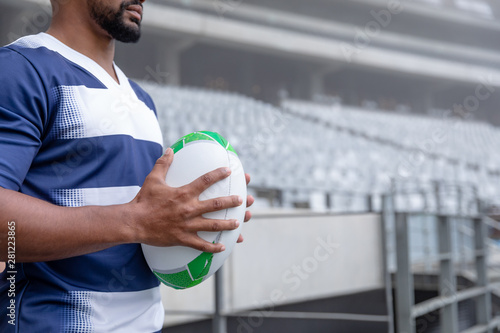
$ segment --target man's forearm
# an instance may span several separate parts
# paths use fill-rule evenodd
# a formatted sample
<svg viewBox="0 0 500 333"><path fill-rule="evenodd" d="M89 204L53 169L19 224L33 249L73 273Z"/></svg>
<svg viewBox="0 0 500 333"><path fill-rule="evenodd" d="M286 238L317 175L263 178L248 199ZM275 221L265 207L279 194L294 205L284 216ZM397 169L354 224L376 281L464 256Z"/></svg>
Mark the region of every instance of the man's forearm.
<svg viewBox="0 0 500 333"><path fill-rule="evenodd" d="M17 262L47 261L67 258L94 252L120 244L133 243L143 243L155 246L187 246L203 252L221 252L225 249L223 244L208 242L197 234L201 231L210 231L214 232L236 229L242 221L211 219L202 216L207 213L237 207L242 204L243 199L235 195L199 201L200 194L219 181L228 177L230 173L229 168L218 168L198 178L190 184L177 188L168 186L165 182L166 174L173 160L173 151L169 148L166 153L158 160L135 198L127 204L108 206L62 207L13 191L0 188L0 261L8 260L9 222L15 221L15 256Z"/></svg>
<svg viewBox="0 0 500 333"><path fill-rule="evenodd" d="M9 231L8 224L11 220L15 222L15 234L16 262L29 262L57 260L99 251L116 245L133 242L133 233L130 223L130 218L125 205L105 206L92 206L73 208L57 206L20 193L0 188L0 261L7 261Z"/></svg>

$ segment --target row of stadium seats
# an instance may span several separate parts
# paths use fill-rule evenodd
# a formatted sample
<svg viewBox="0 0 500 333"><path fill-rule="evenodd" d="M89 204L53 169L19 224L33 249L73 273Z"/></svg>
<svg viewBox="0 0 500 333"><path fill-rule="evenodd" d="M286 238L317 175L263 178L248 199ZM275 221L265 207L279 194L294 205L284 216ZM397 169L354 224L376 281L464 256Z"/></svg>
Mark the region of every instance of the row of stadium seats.
<svg viewBox="0 0 500 333"><path fill-rule="evenodd" d="M302 202L317 210L365 210L368 204L367 195L379 195L388 191L397 184L418 183L418 189L410 188L416 196L408 194L400 203L404 207L436 206L430 198L420 195L428 190L424 184L439 182L450 184L462 184L468 188L477 187L482 198L500 198L500 161L495 149L500 141L500 131L490 125L463 121L439 120L420 116L395 114L351 108L339 105L328 106L293 100L284 101L281 108L237 94L182 87L165 87L143 82L143 87L151 94L156 104L165 144L169 145L182 136L193 131L206 130L217 131L228 139L238 152L247 172L253 174L252 187L258 189L276 189L282 192L280 203L287 208ZM372 202L373 208L380 207L381 202L378 198Z"/></svg>
<svg viewBox="0 0 500 333"><path fill-rule="evenodd" d="M391 156L387 152L383 154L389 165L382 165L382 169L401 176L406 174L410 178L416 178L424 181L428 180L445 181L457 183L472 183L479 186L483 195L491 197L497 194L500 169L500 156L494 152L500 143L500 130L488 124L459 120L450 116L439 119L408 114L396 114L385 112L368 111L339 105L329 106L314 104L307 102L290 100L283 102L283 108L307 119L315 119L358 136L362 137L371 142L377 142L379 146L386 146L386 150L397 149L396 160L388 160ZM393 167L399 165L399 170Z"/></svg>

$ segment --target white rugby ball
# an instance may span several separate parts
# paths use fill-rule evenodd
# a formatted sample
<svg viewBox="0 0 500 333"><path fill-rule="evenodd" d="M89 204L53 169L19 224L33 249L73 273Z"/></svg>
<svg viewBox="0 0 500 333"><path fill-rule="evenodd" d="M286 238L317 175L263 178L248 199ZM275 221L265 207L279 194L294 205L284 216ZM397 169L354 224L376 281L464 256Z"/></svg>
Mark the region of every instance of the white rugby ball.
<svg viewBox="0 0 500 333"><path fill-rule="evenodd" d="M199 236L209 242L216 243L221 243L225 245L225 251L214 254L200 251L187 247L180 246L166 247L158 247L142 244L143 253L150 268L160 281L166 285L176 289L186 289L199 284L215 273L222 265L231 253L241 231L246 209L247 190L245 176L242 165L235 151L225 138L214 132L201 131L185 135L170 147L174 150L174 159L167 173L166 182L169 186L178 187L188 184L208 172L221 167L228 167L233 171L229 177L216 183L202 193L198 199L203 200L233 195L240 195L243 199L243 204L239 207L203 214L204 217L214 219L237 219L240 223L239 227L234 230L218 232L198 232Z"/></svg>

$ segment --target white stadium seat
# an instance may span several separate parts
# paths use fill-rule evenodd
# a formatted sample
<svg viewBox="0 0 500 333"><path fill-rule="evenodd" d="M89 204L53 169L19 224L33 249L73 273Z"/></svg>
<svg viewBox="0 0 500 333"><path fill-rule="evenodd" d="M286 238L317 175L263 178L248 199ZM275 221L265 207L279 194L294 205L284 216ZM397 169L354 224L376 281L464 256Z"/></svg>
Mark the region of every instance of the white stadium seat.
<svg viewBox="0 0 500 333"><path fill-rule="evenodd" d="M436 207L428 195L414 196L429 189L428 184L438 183L451 184L453 189L441 195L445 198L456 197L457 187L461 187L464 193L474 191L466 189L477 188L478 194L483 199L500 201L500 158L496 150L500 145L500 131L491 125L475 122L408 114L393 113L344 106L337 103L327 105L295 100L285 100L279 108L238 94L183 87L166 87L141 83L152 96L156 104L166 147L182 136L191 132L201 130L217 131L229 140L238 152L247 172L252 174L252 184L253 188L276 189L282 191L282 206L290 206L299 201L309 201L310 207L325 210L318 193L330 194L330 209L337 211L366 208L366 195L378 195L390 191L395 183L411 183L419 186L408 189L408 196L397 203L407 209L419 209ZM440 200L441 208L455 211L459 208L449 200ZM444 113L437 111L430 111L435 115ZM368 103L370 109L376 106L372 103Z"/></svg>

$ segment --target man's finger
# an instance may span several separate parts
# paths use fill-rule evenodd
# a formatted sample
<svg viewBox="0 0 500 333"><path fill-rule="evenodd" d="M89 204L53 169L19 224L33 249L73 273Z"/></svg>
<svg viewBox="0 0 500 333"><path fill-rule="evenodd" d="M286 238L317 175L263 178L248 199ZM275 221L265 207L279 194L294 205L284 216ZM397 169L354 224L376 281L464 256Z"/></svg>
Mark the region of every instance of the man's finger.
<svg viewBox="0 0 500 333"><path fill-rule="evenodd" d="M250 183L251 179L250 175L246 173L245 174L246 184L248 185Z"/></svg>
<svg viewBox="0 0 500 333"><path fill-rule="evenodd" d="M246 211L245 213L244 222L248 222L252 217L252 215L250 211Z"/></svg>
<svg viewBox="0 0 500 333"><path fill-rule="evenodd" d="M199 215L207 213L215 212L221 210L240 206L243 202L242 198L238 195L234 195L226 197L222 197L211 199L200 201L200 204L196 212Z"/></svg>
<svg viewBox="0 0 500 333"><path fill-rule="evenodd" d="M203 218L191 221L187 227L191 231L202 231L215 232L227 230L233 230L239 227L240 222L234 219L232 220L222 220Z"/></svg>
<svg viewBox="0 0 500 333"><path fill-rule="evenodd" d="M197 211L200 215L206 213L217 211L221 210L240 206L243 202L243 200L240 196L234 195L230 196L222 197L200 201L200 205Z"/></svg>
<svg viewBox="0 0 500 333"><path fill-rule="evenodd" d="M161 179L165 182L166 175L170 166L172 163L174 155L172 149L168 148L165 152L156 162L150 174Z"/></svg>
<svg viewBox="0 0 500 333"><path fill-rule="evenodd" d="M190 237L188 241L187 241L182 245L188 246L197 250L204 252L217 253L222 252L225 250L225 246L223 244L219 243L214 244L206 241L198 236L193 236L195 237Z"/></svg>
<svg viewBox="0 0 500 333"><path fill-rule="evenodd" d="M247 206L246 206L247 208L253 205L253 204L255 200L253 196L252 195L248 195L247 198Z"/></svg>
<svg viewBox="0 0 500 333"><path fill-rule="evenodd" d="M238 239L237 242L238 243L242 243L244 240L243 236L240 234Z"/></svg>
<svg viewBox="0 0 500 333"><path fill-rule="evenodd" d="M228 177L231 173L230 168L219 168L203 175L195 180L191 183L185 186L190 187L195 190L197 194L200 194L214 184L219 181Z"/></svg>

